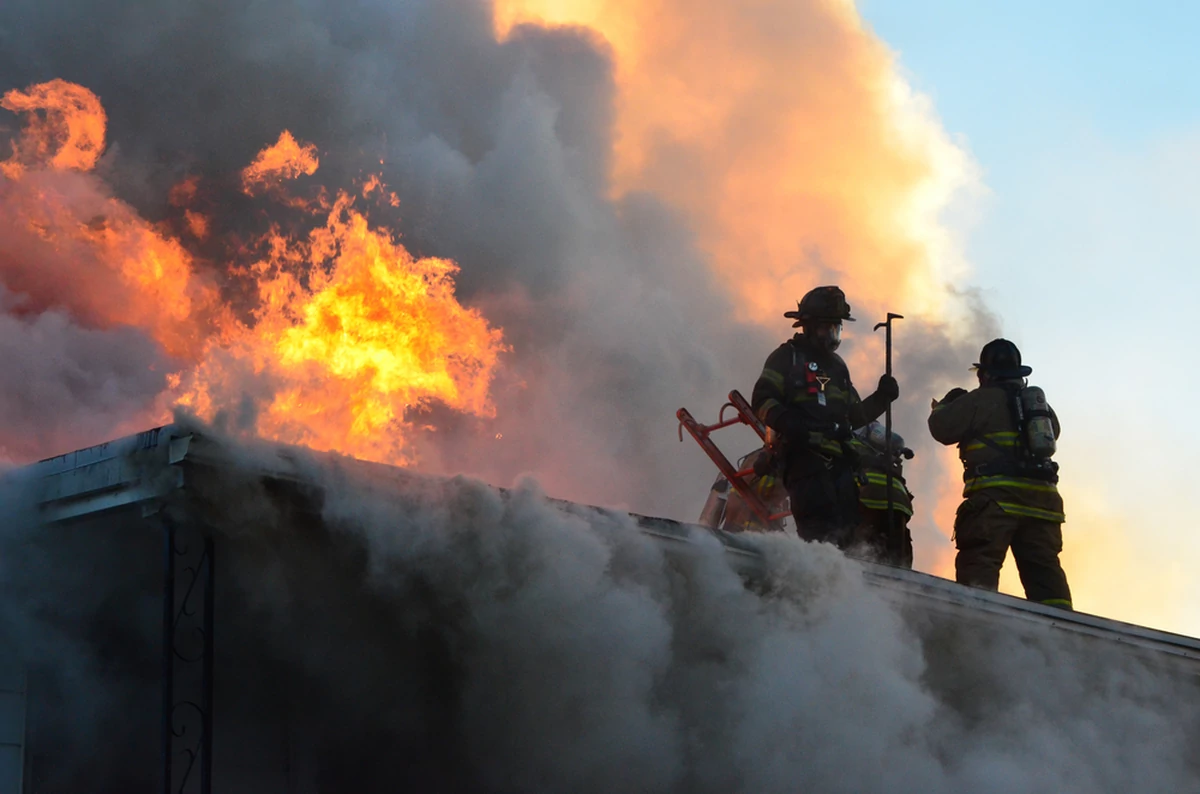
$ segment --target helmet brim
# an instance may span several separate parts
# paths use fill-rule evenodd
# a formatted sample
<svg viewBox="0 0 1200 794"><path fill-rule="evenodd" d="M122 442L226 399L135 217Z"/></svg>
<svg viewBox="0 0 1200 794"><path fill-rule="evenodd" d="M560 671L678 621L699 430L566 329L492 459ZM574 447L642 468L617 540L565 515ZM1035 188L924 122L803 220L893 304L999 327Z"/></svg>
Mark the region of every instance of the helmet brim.
<svg viewBox="0 0 1200 794"><path fill-rule="evenodd" d="M851 317L827 318L814 317L810 316L806 317L801 315L799 311L790 311L784 313L784 317L795 320L792 327L801 327L806 321L815 322L856 322L855 318Z"/></svg>
<svg viewBox="0 0 1200 794"><path fill-rule="evenodd" d="M990 377L1001 379L1010 379L1025 378L1032 374L1032 368L1026 365L1021 365L1014 369L985 369L978 363L974 363L970 369L972 371L983 371Z"/></svg>

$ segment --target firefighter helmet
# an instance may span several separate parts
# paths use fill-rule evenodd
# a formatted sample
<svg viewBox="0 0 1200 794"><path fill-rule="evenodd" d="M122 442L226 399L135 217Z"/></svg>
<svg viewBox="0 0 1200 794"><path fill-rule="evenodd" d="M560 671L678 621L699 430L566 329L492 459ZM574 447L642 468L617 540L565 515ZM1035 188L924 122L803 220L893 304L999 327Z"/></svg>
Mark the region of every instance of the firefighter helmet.
<svg viewBox="0 0 1200 794"><path fill-rule="evenodd" d="M982 349L977 363L973 365L972 369L980 371L990 377L1000 379L1015 379L1028 377L1032 372L1032 368L1022 364L1021 353L1014 343L1006 339L998 338L986 344Z"/></svg>
<svg viewBox="0 0 1200 794"><path fill-rule="evenodd" d="M786 312L784 317L796 320L792 327L799 327L809 322L823 322L838 323L844 321L855 321L850 315L850 307L845 298L844 292L838 286L825 286L812 289L799 300L797 311Z"/></svg>
<svg viewBox="0 0 1200 794"><path fill-rule="evenodd" d="M862 441L881 453L887 451L887 428L882 422L872 421L865 426L854 431L855 435ZM891 431L891 450L898 455L905 446L904 439L897 432Z"/></svg>

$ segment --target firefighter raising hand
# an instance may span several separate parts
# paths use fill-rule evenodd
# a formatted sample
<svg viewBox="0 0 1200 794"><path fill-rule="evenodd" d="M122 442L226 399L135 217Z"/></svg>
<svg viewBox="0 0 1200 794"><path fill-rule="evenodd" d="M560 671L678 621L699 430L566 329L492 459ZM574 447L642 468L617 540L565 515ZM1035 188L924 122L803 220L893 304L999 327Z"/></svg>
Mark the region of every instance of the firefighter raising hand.
<svg viewBox="0 0 1200 794"><path fill-rule="evenodd" d="M1062 544L1063 501L1057 490L1058 466L1052 459L1060 429L1057 416L1047 403L1041 389L1026 384L1032 369L1022 363L1019 349L1009 340L995 339L983 348L975 369L980 387L970 392L956 388L933 406L928 422L930 433L944 445L957 444L964 467L964 499L955 516L954 539L957 547L956 578L958 582L996 591L1002 564L1010 547L1028 599L1050 605L1071 609L1071 593L1059 560Z"/></svg>

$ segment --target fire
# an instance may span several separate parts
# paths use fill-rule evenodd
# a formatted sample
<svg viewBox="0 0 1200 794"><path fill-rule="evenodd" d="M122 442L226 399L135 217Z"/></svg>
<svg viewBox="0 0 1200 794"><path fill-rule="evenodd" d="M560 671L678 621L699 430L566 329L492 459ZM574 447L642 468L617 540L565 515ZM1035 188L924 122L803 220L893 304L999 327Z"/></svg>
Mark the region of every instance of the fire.
<svg viewBox="0 0 1200 794"><path fill-rule="evenodd" d="M293 179L301 175L313 175L320 166L315 145L309 144L301 146L289 131L284 130L275 144L262 150L251 164L242 171L243 189L248 195L256 195L262 188L277 184L286 179Z"/></svg>
<svg viewBox="0 0 1200 794"><path fill-rule="evenodd" d="M62 306L86 324L98 327L132 325L147 329L171 356L196 356L202 348L201 327L218 310L216 288L195 274L191 254L177 241L163 235L125 203L111 196L104 185L89 173L104 150L106 117L98 98L82 86L56 80L21 91L8 91L0 105L27 114L21 137L13 143L14 157L0 167L0 224L7 244L0 254L0 279L6 288L22 295L27 312Z"/></svg>
<svg viewBox="0 0 1200 794"><path fill-rule="evenodd" d="M269 258L255 264L261 304L255 323L197 372L197 381L182 401L209 418L237 399L245 379L237 374L246 370L265 382L270 393L256 427L266 437L393 463L411 462L404 436L411 428L404 414L437 401L459 411L480 416L493 415L488 389L503 348L500 331L490 328L479 312L462 307L455 298L453 277L459 267L445 259L412 257L385 229L372 229L347 193L339 194L326 222L301 243L276 237ZM307 285L295 274L296 262L307 264Z"/></svg>
<svg viewBox="0 0 1200 794"><path fill-rule="evenodd" d="M188 231L196 238L202 240L207 239L209 232L209 222L207 217L200 213L185 209L184 216Z"/></svg>
<svg viewBox="0 0 1200 794"><path fill-rule="evenodd" d="M488 392L503 347L501 331L491 328L478 311L465 308L456 300L453 278L459 267L446 259L413 257L386 228L372 228L348 192L339 192L324 224L299 240L274 232L266 240L267 257L253 264L260 302L252 323L231 329L227 340L186 380L180 402L213 419L252 394L257 410L254 427L264 437L391 463L412 463L407 437L412 427L405 414L439 403L461 412L483 417L494 414ZM301 145L286 131L275 145L263 151L243 174L249 186L251 173L278 180L316 172L315 145ZM363 188L363 196L377 192L398 203L377 177L370 177Z"/></svg>
<svg viewBox="0 0 1200 794"><path fill-rule="evenodd" d="M330 204L321 192L315 202L279 195L286 205L327 213L325 223L306 233L287 234L276 226L242 249L266 252L250 268L228 267L230 274L247 273L255 278L259 306L240 318L221 299L212 279L200 270L184 242L143 219L90 172L105 147L105 114L98 98L83 87L59 80L4 94L3 107L26 114L25 126L0 174L0 286L20 296L19 308L27 313L63 308L78 322L93 327L134 326L158 342L177 362L177 370L167 374L168 398L211 420L237 413L236 427L268 438L385 462L410 463L410 413L440 404L465 414L485 417L494 414L488 391L504 347L501 334L476 310L461 306L455 295L456 264L444 259L413 257L386 228L374 228L345 191ZM245 193L274 192L286 180L317 172L316 145L299 142L286 130L241 173ZM172 189L169 203L180 212L184 234L201 241L217 233L210 217L190 207L198 193L199 179L189 176ZM374 176L361 189L394 206L399 200Z"/></svg>
<svg viewBox="0 0 1200 794"><path fill-rule="evenodd" d="M69 169L87 171L94 167L104 149L107 118L99 99L94 93L79 85L58 79L32 86L27 91L9 90L0 101L0 107L10 111L26 114L23 135L12 143L13 156L0 166L0 171L11 178L18 177L27 165L45 165L57 170Z"/></svg>

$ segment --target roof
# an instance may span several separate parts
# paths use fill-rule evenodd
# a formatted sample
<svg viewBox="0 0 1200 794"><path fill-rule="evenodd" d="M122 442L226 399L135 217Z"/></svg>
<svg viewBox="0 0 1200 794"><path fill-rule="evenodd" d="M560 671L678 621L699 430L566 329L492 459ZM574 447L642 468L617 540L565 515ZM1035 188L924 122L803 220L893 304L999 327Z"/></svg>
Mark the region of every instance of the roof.
<svg viewBox="0 0 1200 794"><path fill-rule="evenodd" d="M146 516L187 492L196 474L217 467L238 467L268 478L305 483L307 476L303 462L315 453L284 445L266 446L255 455L235 454L231 444L202 428L171 424L48 459L16 471L18 476L31 477L44 524L54 524L121 510L139 510ZM1078 612L1069 612L1001 594L968 588L932 575L863 562L865 580L903 608L949 617L960 624L997 627L1016 632L1054 631L1115 650L1200 677L1200 640ZM696 549L703 536L715 536L723 546L731 565L751 580L764 571L762 552L752 536L739 536L662 518L632 515L641 531L676 554ZM410 479L423 476L396 467L342 458L367 476ZM573 509L613 512L604 508L574 505Z"/></svg>

